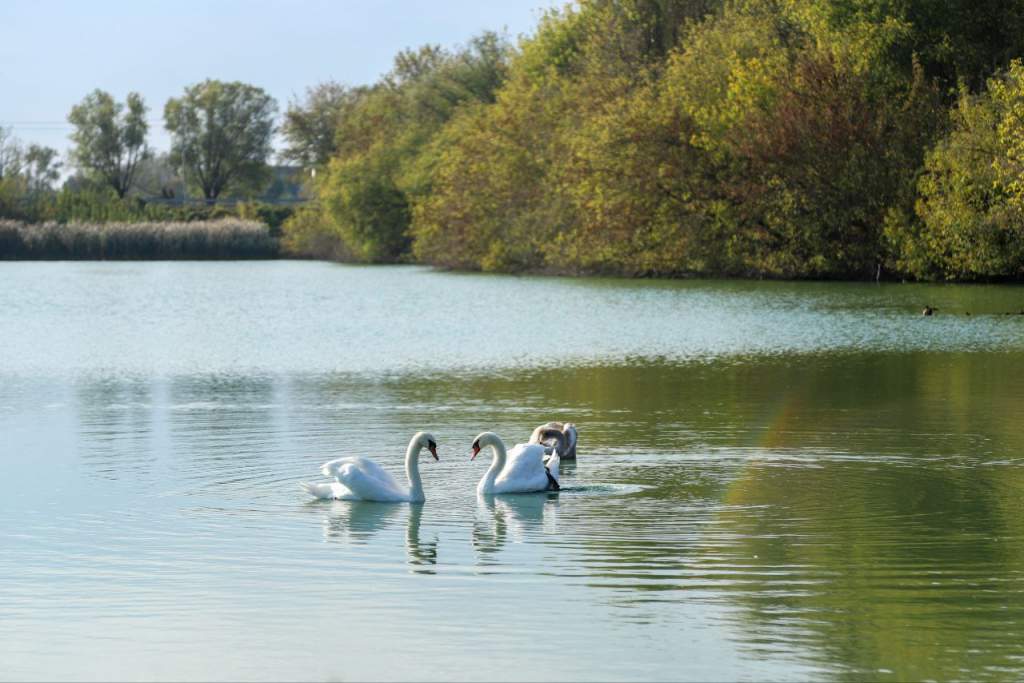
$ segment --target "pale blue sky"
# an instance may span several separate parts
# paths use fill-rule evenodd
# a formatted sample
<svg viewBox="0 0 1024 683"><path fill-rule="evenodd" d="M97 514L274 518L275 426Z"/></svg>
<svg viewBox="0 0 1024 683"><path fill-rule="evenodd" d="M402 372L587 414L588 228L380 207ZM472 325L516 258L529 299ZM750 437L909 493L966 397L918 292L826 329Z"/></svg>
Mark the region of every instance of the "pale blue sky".
<svg viewBox="0 0 1024 683"><path fill-rule="evenodd" d="M262 87L277 99L282 112L293 97L301 97L307 87L331 79L352 85L372 82L389 69L393 55L401 49L431 42L453 47L485 29L506 30L511 37L532 33L543 8L563 5L562 0L371 0L221 0L158 2L135 0L0 0L0 125L12 127L17 138L66 150L70 129L65 120L71 107L96 87L109 91L120 101L130 90L141 93L150 109L150 144L164 150L170 142L162 127L162 109L168 97L179 96L187 85L209 78L244 81Z"/></svg>

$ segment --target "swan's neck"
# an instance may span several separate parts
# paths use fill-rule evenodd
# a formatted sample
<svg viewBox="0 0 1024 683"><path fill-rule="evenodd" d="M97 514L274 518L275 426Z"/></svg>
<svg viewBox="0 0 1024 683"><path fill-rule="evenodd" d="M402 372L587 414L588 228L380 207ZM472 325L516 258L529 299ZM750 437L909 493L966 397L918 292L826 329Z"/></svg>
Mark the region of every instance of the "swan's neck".
<svg viewBox="0 0 1024 683"><path fill-rule="evenodd" d="M566 443L567 441L566 436L563 432L555 431L549 432L554 438L556 442L554 448L554 452L560 455L564 454L566 449Z"/></svg>
<svg viewBox="0 0 1024 683"><path fill-rule="evenodd" d="M423 502L425 499L418 465L419 461L419 454L422 449L422 445L415 439L409 443L405 460L405 468L410 490L410 498L411 502Z"/></svg>
<svg viewBox="0 0 1024 683"><path fill-rule="evenodd" d="M497 477L505 465L507 456L506 450L504 444L500 440L491 444L491 448L495 451L491 466L486 473L478 488L478 492L483 493L489 493L493 491L494 484Z"/></svg>

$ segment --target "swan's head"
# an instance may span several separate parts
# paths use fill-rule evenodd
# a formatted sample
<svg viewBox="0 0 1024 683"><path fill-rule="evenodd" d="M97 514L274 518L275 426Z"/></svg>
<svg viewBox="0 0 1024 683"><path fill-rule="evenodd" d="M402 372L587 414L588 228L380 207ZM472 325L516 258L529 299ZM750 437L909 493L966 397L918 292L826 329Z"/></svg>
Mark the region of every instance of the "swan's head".
<svg viewBox="0 0 1024 683"><path fill-rule="evenodd" d="M495 446L502 441L500 439L494 432L483 432L477 436L473 443L471 453L471 460L473 460L483 448L490 446Z"/></svg>
<svg viewBox="0 0 1024 683"><path fill-rule="evenodd" d="M417 445L421 448L426 448L437 462L439 460L436 441L432 435L426 432L418 432L414 438Z"/></svg>

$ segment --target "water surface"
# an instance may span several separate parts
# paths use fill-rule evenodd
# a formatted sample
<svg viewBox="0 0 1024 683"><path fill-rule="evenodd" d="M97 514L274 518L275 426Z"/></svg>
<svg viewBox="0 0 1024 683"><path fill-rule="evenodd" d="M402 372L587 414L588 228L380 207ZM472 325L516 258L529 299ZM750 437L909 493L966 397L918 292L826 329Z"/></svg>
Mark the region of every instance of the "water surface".
<svg viewBox="0 0 1024 683"><path fill-rule="evenodd" d="M460 275L406 267L361 268L302 262L258 263L2 263L0 272L0 679L590 679L789 680L1020 679L1024 673L1024 382L1024 315L1024 290L1015 287L587 280ZM468 463L469 443L485 428L518 442L548 419L572 419L580 426L580 460L564 469L562 493L477 499L474 488L487 463ZM298 488L326 458L366 454L399 473L406 442L417 429L429 429L439 438L441 462L422 464L428 501L422 506L308 502ZM919 315L926 302L940 309L931 319Z"/></svg>

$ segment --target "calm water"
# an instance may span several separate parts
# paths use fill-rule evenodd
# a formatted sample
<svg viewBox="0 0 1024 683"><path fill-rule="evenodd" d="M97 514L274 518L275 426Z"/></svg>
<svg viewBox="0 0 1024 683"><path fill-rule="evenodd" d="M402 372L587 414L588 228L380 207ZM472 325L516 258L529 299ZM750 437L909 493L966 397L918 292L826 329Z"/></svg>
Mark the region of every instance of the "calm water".
<svg viewBox="0 0 1024 683"><path fill-rule="evenodd" d="M300 262L258 263L0 263L0 679L618 679L785 680L1022 679L1024 663L1024 318L1024 289L1012 287L573 280L444 274L416 268L362 268ZM580 426L580 460L563 473L563 493L477 499L473 488L488 464L467 461L472 437L489 428L515 443L548 419L571 419ZM424 506L307 502L297 483L317 479L321 461L347 454L371 455L397 472L410 435L427 428L439 439L441 462L422 464L428 500ZM931 319L918 314L926 302L940 309Z"/></svg>

